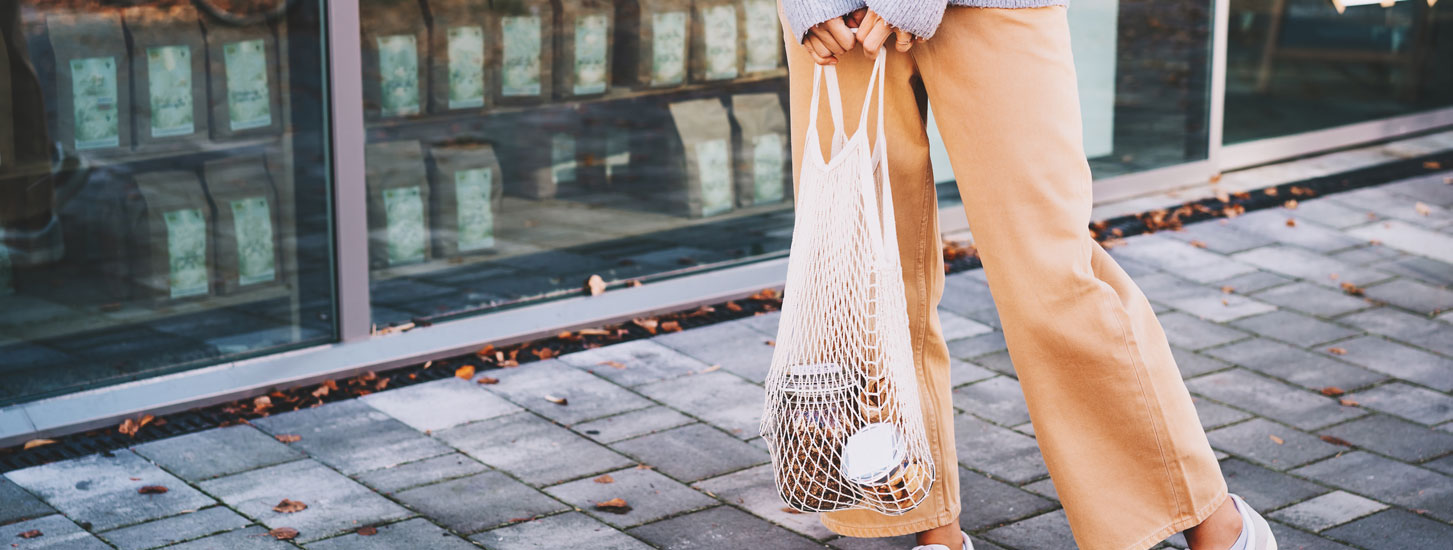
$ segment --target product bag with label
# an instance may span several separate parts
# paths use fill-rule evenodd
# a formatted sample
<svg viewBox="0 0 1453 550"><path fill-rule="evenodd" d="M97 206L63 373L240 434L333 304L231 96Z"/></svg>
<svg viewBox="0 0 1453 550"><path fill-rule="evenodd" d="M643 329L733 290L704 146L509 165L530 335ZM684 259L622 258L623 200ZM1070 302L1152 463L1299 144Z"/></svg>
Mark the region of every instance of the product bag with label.
<svg viewBox="0 0 1453 550"><path fill-rule="evenodd" d="M490 144L461 143L435 146L430 151L433 161L431 200L433 229L432 240L436 257L444 258L489 251L495 249L495 220L503 199L503 175L493 148Z"/></svg>
<svg viewBox="0 0 1453 550"><path fill-rule="evenodd" d="M133 259L131 272L144 295L165 300L207 296L211 294L211 283L216 264L214 247L209 242L214 216L204 190L195 173L188 171L161 171L134 175L134 180L140 195L140 204L134 204L129 215L134 225L130 231Z"/></svg>
<svg viewBox="0 0 1453 550"><path fill-rule="evenodd" d="M909 328L908 310L900 263L883 122L882 82L886 55L879 55L875 62L855 136L845 137L840 94L834 67L816 66L808 120L816 120L824 74L834 127L831 160L823 158L816 124L807 128L799 182L799 192L781 320L768 376L761 432L769 448L779 495L789 506L802 511L865 509L896 516L912 509L926 499L936 473L925 430ZM877 133L870 143L867 128L876 91Z"/></svg>
<svg viewBox="0 0 1453 550"><path fill-rule="evenodd" d="M685 160L681 176L666 183L670 186L661 193L661 198L693 217L712 216L730 211L735 206L730 125L727 112L719 99L711 98L673 103L668 107L679 137L680 157Z"/></svg>
<svg viewBox="0 0 1453 550"><path fill-rule="evenodd" d="M741 0L741 7L743 18L743 40L744 74L751 75L772 72L781 69L784 57L784 44L776 0Z"/></svg>
<svg viewBox="0 0 1453 550"><path fill-rule="evenodd" d="M607 92L611 79L611 56L613 49L615 8L609 0L560 0L558 5L559 15L555 35L556 40L554 77L557 97L564 98L598 95Z"/></svg>
<svg viewBox="0 0 1453 550"><path fill-rule="evenodd" d="M285 56L280 55L279 42L272 27L264 22L240 25L207 16L202 16L208 55L208 77L211 102L211 132L214 140L232 140L280 133L284 126L283 97L284 79L287 69Z"/></svg>
<svg viewBox="0 0 1453 550"><path fill-rule="evenodd" d="M188 5L168 8L146 7L130 8L124 11L125 26L131 37L132 53L132 78L136 95L133 102L137 150L171 150L199 147L199 137L208 135L206 66L205 57L206 45L195 10Z"/></svg>
<svg viewBox="0 0 1453 550"><path fill-rule="evenodd" d="M204 179L208 194L217 212L212 239L221 293L231 293L276 282L280 274L280 248L278 244L278 200L262 156L240 156L211 161L204 164Z"/></svg>
<svg viewBox="0 0 1453 550"><path fill-rule="evenodd" d="M690 43L687 33L691 31L692 5L691 0L623 0L617 3L616 60L616 82L624 86L647 88L658 88L678 86L687 83Z"/></svg>
<svg viewBox="0 0 1453 550"><path fill-rule="evenodd" d="M739 78L743 74L742 67L746 49L742 45L744 18L743 10L736 0L693 0L694 17L692 22L690 64L691 80L697 82L728 80Z"/></svg>
<svg viewBox="0 0 1453 550"><path fill-rule="evenodd" d="M547 199L583 191L579 170L582 150L576 141L583 131L579 111L572 108L531 109L490 117L486 134L492 137L491 141L504 171L504 190L507 195L534 199ZM518 128L530 128L531 132L519 132Z"/></svg>
<svg viewBox="0 0 1453 550"><path fill-rule="evenodd" d="M425 262L430 258L429 241L429 189L421 144L417 141L395 141L367 145L366 151L366 175L370 252L370 266L375 269Z"/></svg>
<svg viewBox="0 0 1453 550"><path fill-rule="evenodd" d="M390 119L420 115L428 96L428 82L426 71L429 49L428 34L421 8L417 0L372 0L362 7L362 36L363 94L365 115L368 120Z"/></svg>
<svg viewBox="0 0 1453 550"><path fill-rule="evenodd" d="M429 0L428 5L432 21L430 33L430 88L431 94L430 111L436 113L481 109L487 105L490 87L487 80L490 64L496 62L488 56L493 51L488 46L487 31L490 27L490 12L485 0Z"/></svg>
<svg viewBox="0 0 1453 550"><path fill-rule="evenodd" d="M120 15L114 11L82 15L54 14L46 16L46 25L55 59L56 89L58 99L56 137L67 151L101 154L114 154L129 150L131 145L132 111L131 105L130 62Z"/></svg>
<svg viewBox="0 0 1453 550"><path fill-rule="evenodd" d="M549 100L552 96L552 61L554 57L553 38L555 11L550 0L495 0L492 4L492 26L486 36L491 48L492 77L490 83L494 95L499 103L516 105L537 103Z"/></svg>
<svg viewBox="0 0 1453 550"><path fill-rule="evenodd" d="M739 130L735 140L736 164L737 202L739 206L746 206L781 202L790 190L791 174L790 138L788 122L784 112L780 95L775 92L732 95L732 115Z"/></svg>

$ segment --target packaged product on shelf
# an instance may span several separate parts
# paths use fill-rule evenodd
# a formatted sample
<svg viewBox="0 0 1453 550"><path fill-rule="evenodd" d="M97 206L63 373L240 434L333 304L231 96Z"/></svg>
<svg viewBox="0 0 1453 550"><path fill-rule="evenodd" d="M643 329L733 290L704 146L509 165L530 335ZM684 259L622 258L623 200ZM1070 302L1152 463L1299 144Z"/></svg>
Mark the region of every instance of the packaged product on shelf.
<svg viewBox="0 0 1453 550"><path fill-rule="evenodd" d="M80 15L68 14L53 14L46 17L47 30L55 58L56 90L58 98L56 138L66 150L85 152L116 152L129 150L131 143L131 110L129 57L120 16L115 11Z"/></svg>
<svg viewBox="0 0 1453 550"><path fill-rule="evenodd" d="M366 150L366 183L368 194L368 214L370 241L370 265L374 269L423 262L430 258L428 238L429 222L428 209L429 189L421 145L417 140L369 144Z"/></svg>
<svg viewBox="0 0 1453 550"><path fill-rule="evenodd" d="M687 79L689 46L688 35L691 21L692 5L691 0L623 0L617 3L616 60L616 81L622 85L634 87L669 87L683 85Z"/></svg>
<svg viewBox="0 0 1453 550"><path fill-rule="evenodd" d="M775 71L782 66L784 55L784 44L776 0L741 0L741 8L743 13L744 73L753 74Z"/></svg>
<svg viewBox="0 0 1453 550"><path fill-rule="evenodd" d="M362 8L363 94L366 117L371 120L388 119L418 115L422 112L423 102L428 96L425 58L429 55L428 35L421 7L417 0L373 0Z"/></svg>
<svg viewBox="0 0 1453 550"><path fill-rule="evenodd" d="M211 161L204 164L204 182L217 214L212 234L221 293L229 293L278 281L280 259L277 235L278 200L271 182L264 159L260 156L240 156Z"/></svg>
<svg viewBox="0 0 1453 550"><path fill-rule="evenodd" d="M736 0L693 0L694 16L692 23L690 63L691 79L697 82L735 79L741 76L745 50L741 45L741 30L744 24L742 10Z"/></svg>
<svg viewBox="0 0 1453 550"><path fill-rule="evenodd" d="M611 55L614 38L612 33L615 8L609 0L560 0L558 23L555 33L556 41L554 74L556 95L563 98L596 95L605 93L611 80Z"/></svg>
<svg viewBox="0 0 1453 550"><path fill-rule="evenodd" d="M499 0L492 4L492 27L486 35L491 47L492 78L490 83L498 102L508 104L525 104L542 102L551 99L554 19L555 11L550 0Z"/></svg>
<svg viewBox="0 0 1453 550"><path fill-rule="evenodd" d="M214 221L212 210L202 186L195 173L190 171L162 171L138 174L133 177L142 202L131 216L140 225L131 230L133 263L131 271L142 291L149 296L164 299L176 299L211 295L212 274L215 270L215 248L208 243Z"/></svg>
<svg viewBox="0 0 1453 550"><path fill-rule="evenodd" d="M282 55L274 30L265 22L237 25L233 22L202 16L208 55L208 78L210 83L211 133L214 140L229 140L280 133L284 127L283 90L286 71L286 56Z"/></svg>
<svg viewBox="0 0 1453 550"><path fill-rule="evenodd" d="M198 146L197 137L207 135L205 43L195 10L188 6L176 6L167 8L147 7L128 8L123 15L131 40L133 60L131 64L137 100L133 102L137 149L142 150Z"/></svg>
<svg viewBox="0 0 1453 550"><path fill-rule="evenodd" d="M435 164L432 181L432 241L436 256L443 258L492 250L495 246L495 219L503 198L503 175L492 145L479 143L464 143L435 146L430 149Z"/></svg>
<svg viewBox="0 0 1453 550"><path fill-rule="evenodd" d="M790 188L792 165L791 161L789 125L778 93L756 93L732 95L732 115L740 130L735 141L737 202L741 206L772 203L782 201Z"/></svg>
<svg viewBox="0 0 1453 550"><path fill-rule="evenodd" d="M577 137L583 130L579 111L568 108L549 107L504 114L489 119L487 134L493 136L494 149L501 160L504 177L504 192L511 196L533 199L547 199L580 192L582 188L578 169L581 150L577 145ZM530 132L520 132L519 128L529 128Z"/></svg>
<svg viewBox="0 0 1453 550"><path fill-rule="evenodd" d="M733 176L730 126L727 112L719 99L712 98L671 103L669 109L679 137L679 145L684 161L684 168L678 181L666 182L670 187L664 190L662 198L694 217L712 216L730 211L734 204Z"/></svg>
<svg viewBox="0 0 1453 550"><path fill-rule="evenodd" d="M486 31L489 26L490 13L485 0L429 0L428 5L432 20L430 35L431 58L430 67L431 112L440 113L485 107L488 89L486 77L489 64Z"/></svg>

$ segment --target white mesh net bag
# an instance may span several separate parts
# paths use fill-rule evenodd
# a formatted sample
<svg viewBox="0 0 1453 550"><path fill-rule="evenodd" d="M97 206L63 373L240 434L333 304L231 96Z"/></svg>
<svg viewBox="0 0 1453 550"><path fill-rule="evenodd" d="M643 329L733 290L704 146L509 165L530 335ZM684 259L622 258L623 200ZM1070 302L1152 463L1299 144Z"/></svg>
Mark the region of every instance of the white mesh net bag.
<svg viewBox="0 0 1453 550"><path fill-rule="evenodd" d="M785 296L776 347L766 383L766 397L761 432L770 448L778 492L787 505L805 512L860 508L897 516L913 508L926 497L936 475L926 436L919 399L886 160L882 96L885 55L880 54L875 62L858 129L850 139L844 135L840 94L834 67L816 67L804 150ZM832 159L822 159L816 123L823 74L834 125ZM877 149L870 147L866 122L874 91L877 95Z"/></svg>

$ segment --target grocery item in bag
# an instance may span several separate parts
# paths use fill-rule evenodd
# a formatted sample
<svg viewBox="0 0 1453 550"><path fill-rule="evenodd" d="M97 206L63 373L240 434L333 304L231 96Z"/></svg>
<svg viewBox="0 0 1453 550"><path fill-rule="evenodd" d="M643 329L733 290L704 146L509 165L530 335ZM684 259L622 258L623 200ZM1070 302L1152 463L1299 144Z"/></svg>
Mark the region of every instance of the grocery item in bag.
<svg viewBox="0 0 1453 550"><path fill-rule="evenodd" d="M425 70L429 52L428 35L420 5L416 0L373 0L362 6L364 105L366 117L372 120L405 117L421 114L424 100L429 97L427 92L428 82Z"/></svg>
<svg viewBox="0 0 1453 550"><path fill-rule="evenodd" d="M549 0L497 0L492 5L492 28L487 37L491 46L492 65L495 71L491 84L498 101L505 104L526 104L544 101L552 97L552 85L553 35L555 11Z"/></svg>
<svg viewBox="0 0 1453 550"><path fill-rule="evenodd" d="M614 37L612 33L614 29L615 7L607 0L560 0L558 23L555 33L556 40L554 77L556 94L563 98L596 95L605 93L611 80L611 56Z"/></svg>
<svg viewBox="0 0 1453 550"><path fill-rule="evenodd" d="M144 294L161 299L176 299L211 295L212 276L215 266L215 248L208 243L214 220L212 210L196 174L190 171L161 171L137 174L133 177L142 201L131 215L136 226L132 228L133 276Z"/></svg>
<svg viewBox="0 0 1453 550"><path fill-rule="evenodd" d="M223 141L281 133L285 116L282 106L283 77L286 73L286 58L280 55L279 43L273 29L264 21L241 25L204 15L202 19L207 47L211 114L210 127L213 140Z"/></svg>
<svg viewBox="0 0 1453 550"><path fill-rule="evenodd" d="M788 122L778 93L759 93L755 94L740 94L732 96L732 115L739 129L736 142L737 203L742 206L778 202L784 199L791 182L790 136Z"/></svg>
<svg viewBox="0 0 1453 550"><path fill-rule="evenodd" d="M240 156L211 161L204 164L204 179L208 193L217 213L212 240L216 254L217 272L222 293L229 293L279 280L280 251L277 238L279 202L262 156Z"/></svg>
<svg viewBox="0 0 1453 550"><path fill-rule="evenodd" d="M486 78L488 66L495 61L487 56L493 50L487 47L486 31L489 27L490 13L485 0L430 0L428 5L432 20L430 35L431 58L430 67L431 112L439 113L485 107L489 89Z"/></svg>
<svg viewBox="0 0 1453 550"><path fill-rule="evenodd" d="M617 3L616 62L616 81L624 86L653 88L679 86L687 82L690 43L688 36L692 19L692 4L690 0L624 0Z"/></svg>
<svg viewBox="0 0 1453 550"><path fill-rule="evenodd" d="M195 11L189 6L176 6L169 8L145 7L129 8L123 12L126 28L131 37L133 78L137 101L133 101L137 150L165 149L198 145L195 137L207 135L205 43Z"/></svg>
<svg viewBox="0 0 1453 550"><path fill-rule="evenodd" d="M46 16L46 24L56 62L56 90L58 97L56 137L68 151L111 153L128 150L131 145L132 112L129 78L131 74L129 58L120 16L115 11L89 14L54 14Z"/></svg>
<svg viewBox="0 0 1453 550"><path fill-rule="evenodd" d="M693 0L694 14L692 25L690 63L692 80L698 82L736 79L741 76L745 50L741 45L742 28L744 24L743 11L736 0Z"/></svg>
<svg viewBox="0 0 1453 550"><path fill-rule="evenodd" d="M434 163L431 195L433 228L432 239L435 255L442 258L492 250L495 246L495 219L503 198L503 175L492 145L468 143L436 146L430 150Z"/></svg>
<svg viewBox="0 0 1453 550"><path fill-rule="evenodd" d="M673 182L663 198L683 208L689 216L698 217L717 215L732 210L734 203L731 132L726 110L720 100L713 98L672 103L669 109L679 137L685 164L681 181Z"/></svg>
<svg viewBox="0 0 1453 550"><path fill-rule="evenodd" d="M399 141L371 144L366 147L366 176L368 192L368 211L370 242L370 264L374 269L423 262L430 258L428 238L429 224L428 205L429 191L422 149L418 141Z"/></svg>
<svg viewBox="0 0 1453 550"><path fill-rule="evenodd" d="M741 0L743 20L744 71L748 75L774 71L781 67L784 56L782 34L777 8L777 3L773 0Z"/></svg>

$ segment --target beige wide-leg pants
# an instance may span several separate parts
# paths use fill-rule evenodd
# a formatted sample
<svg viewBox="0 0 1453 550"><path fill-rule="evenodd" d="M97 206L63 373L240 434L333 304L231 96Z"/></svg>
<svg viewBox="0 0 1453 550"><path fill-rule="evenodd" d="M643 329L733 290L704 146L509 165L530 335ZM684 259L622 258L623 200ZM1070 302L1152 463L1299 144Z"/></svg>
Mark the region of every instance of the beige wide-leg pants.
<svg viewBox="0 0 1453 550"><path fill-rule="evenodd" d="M1065 8L999 9L949 7L935 36L904 54L888 51L885 108L890 169L914 347L929 438L940 476L931 495L919 508L897 517L857 509L822 514L823 524L839 534L860 537L896 536L950 524L961 512L948 352L936 313L944 282L936 199L925 130L926 102L930 100L948 153L1040 447L1080 548L1091 550L1144 549L1203 520L1225 500L1227 488L1161 328L1144 294L1090 235L1091 177L1082 147L1080 115ZM797 40L787 35L795 175L799 172L814 64ZM838 66L846 120L855 125L872 65L859 48L841 57ZM821 135L831 135L830 113L822 109L819 120Z"/></svg>

